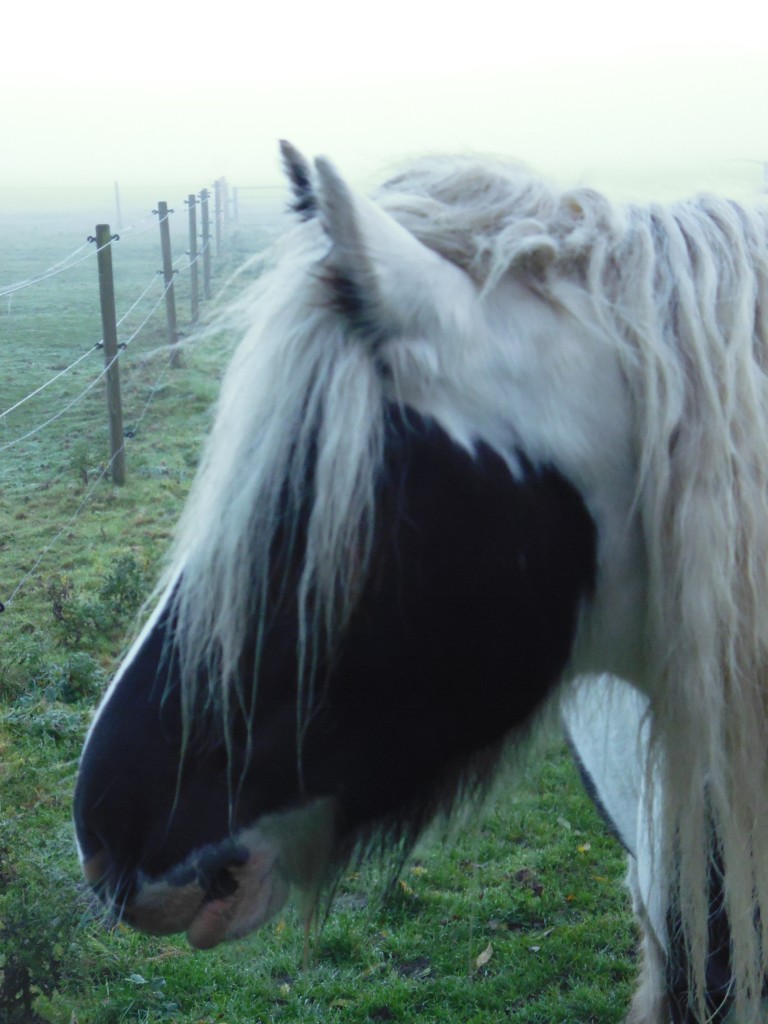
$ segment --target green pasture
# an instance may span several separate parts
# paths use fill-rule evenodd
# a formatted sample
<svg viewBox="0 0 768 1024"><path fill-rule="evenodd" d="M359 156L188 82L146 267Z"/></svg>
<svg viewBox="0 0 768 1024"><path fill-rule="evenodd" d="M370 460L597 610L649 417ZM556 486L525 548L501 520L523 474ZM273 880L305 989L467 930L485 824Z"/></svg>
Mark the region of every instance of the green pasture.
<svg viewBox="0 0 768 1024"><path fill-rule="evenodd" d="M232 339L211 337L184 347L182 368L169 369L162 304L121 358L128 482L119 490L109 481L107 420L102 381L65 413L24 441L18 440L79 397L98 372L103 358L98 350L37 397L0 420L0 600L9 606L0 617L0 1024L155 1024L266 1024L270 1022L458 1022L536 1024L615 1024L626 1012L636 968L634 932L623 887L624 858L584 796L568 757L556 736L515 785L504 783L487 807L429 835L396 880L383 864L349 869L321 928L308 931L293 909L248 940L208 952L193 951L182 938L146 938L104 919L79 876L69 810L80 745L92 711L156 578L194 470ZM91 258L59 275L0 299L0 415L92 347L100 336L96 262ZM91 211L0 216L0 287L41 272L85 242L99 216ZM131 306L160 266L157 226L150 221L114 245L118 316ZM264 235L254 226L233 232L215 269L219 286L244 254L263 245ZM125 339L160 295L159 283L120 329ZM174 252L186 249L183 196L175 203ZM188 275L177 279L179 322L188 323Z"/></svg>

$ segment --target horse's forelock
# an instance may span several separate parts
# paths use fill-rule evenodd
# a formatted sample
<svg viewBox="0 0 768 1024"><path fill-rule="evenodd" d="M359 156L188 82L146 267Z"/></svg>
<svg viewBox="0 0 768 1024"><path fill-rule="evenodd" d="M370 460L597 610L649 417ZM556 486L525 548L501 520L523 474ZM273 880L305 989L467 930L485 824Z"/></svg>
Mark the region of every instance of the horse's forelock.
<svg viewBox="0 0 768 1024"><path fill-rule="evenodd" d="M177 635L191 708L202 699L219 712L239 685L241 651L266 622L272 567L276 558L291 561L290 547L304 530L307 551L300 553L305 640L319 641L348 613L347 603L367 557L366 533L381 444L382 390L373 355L352 338L334 310L317 302L316 252L311 259L278 266L257 289L254 305L239 308L252 322L223 382L214 427L179 528L173 572L182 573L175 601L178 617ZM197 665L209 666L213 689L204 695L196 692Z"/></svg>

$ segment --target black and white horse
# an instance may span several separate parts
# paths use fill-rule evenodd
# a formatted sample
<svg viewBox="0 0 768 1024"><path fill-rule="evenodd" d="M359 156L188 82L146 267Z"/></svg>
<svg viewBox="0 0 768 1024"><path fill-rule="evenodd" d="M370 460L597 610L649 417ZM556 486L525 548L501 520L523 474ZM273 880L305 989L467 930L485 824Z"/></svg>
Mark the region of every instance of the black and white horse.
<svg viewBox="0 0 768 1024"><path fill-rule="evenodd" d="M407 848L429 820L490 779L504 745L522 742L553 701L559 701L585 775L630 852L630 883L644 934L645 966L631 1021L760 1021L768 937L768 214L707 196L666 207L616 207L589 189L561 192L515 166L462 158L419 160L387 183L372 202L353 193L325 159L309 164L286 144L283 153L300 222L282 242L273 266L231 314L246 332L223 386L215 425L183 520L162 597L103 700L86 741L75 796L77 834L85 875L123 919L150 933L186 932L191 944L206 948L257 929L282 906L292 885L315 894L356 850L391 841Z"/></svg>

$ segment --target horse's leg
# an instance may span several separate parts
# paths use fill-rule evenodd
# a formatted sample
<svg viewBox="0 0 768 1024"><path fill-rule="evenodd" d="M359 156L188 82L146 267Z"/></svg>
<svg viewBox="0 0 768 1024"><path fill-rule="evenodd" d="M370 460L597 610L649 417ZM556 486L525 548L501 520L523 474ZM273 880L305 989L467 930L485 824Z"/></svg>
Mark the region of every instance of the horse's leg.
<svg viewBox="0 0 768 1024"><path fill-rule="evenodd" d="M649 801L647 770L648 751L647 728L648 701L631 686L609 676L602 676L579 684L563 701L562 712L567 735L586 789L599 811L628 853L627 883L632 899L633 908L641 933L639 983L625 1024L670 1024L670 1011L666 996L668 973L665 946L664 892L658 876L658 852L652 842L659 834L648 818L657 800Z"/></svg>

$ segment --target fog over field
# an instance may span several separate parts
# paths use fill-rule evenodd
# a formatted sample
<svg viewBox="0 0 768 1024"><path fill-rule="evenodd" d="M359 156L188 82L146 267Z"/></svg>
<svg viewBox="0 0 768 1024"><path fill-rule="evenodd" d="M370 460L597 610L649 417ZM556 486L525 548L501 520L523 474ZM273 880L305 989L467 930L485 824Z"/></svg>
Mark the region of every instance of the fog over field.
<svg viewBox="0 0 768 1024"><path fill-rule="evenodd" d="M655 0L634 7L603 1L499 4L490 0L456 5L398 0L376 5L345 0L265 6L224 4L192 10L177 3L158 5L142 0L114 11L89 0L61 6L45 0L43 5L12 5L3 18L0 191L52 187L170 186L197 187L223 174L235 185L278 183L277 138L287 137L309 154L325 153L363 186L401 158L431 150L482 151L513 156L563 182L583 181L622 195L672 195L703 186L744 195L760 188L768 155L768 7L746 0L721 5Z"/></svg>

